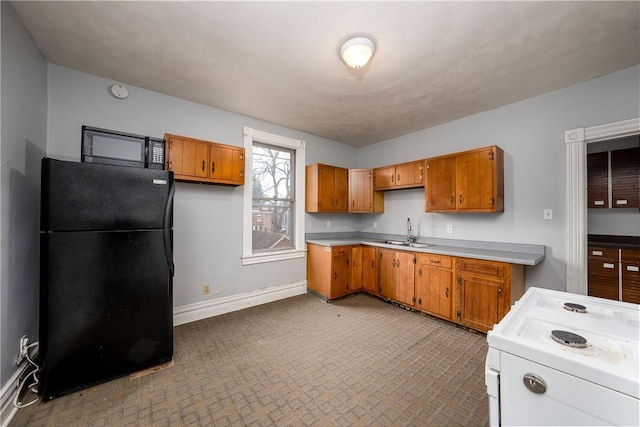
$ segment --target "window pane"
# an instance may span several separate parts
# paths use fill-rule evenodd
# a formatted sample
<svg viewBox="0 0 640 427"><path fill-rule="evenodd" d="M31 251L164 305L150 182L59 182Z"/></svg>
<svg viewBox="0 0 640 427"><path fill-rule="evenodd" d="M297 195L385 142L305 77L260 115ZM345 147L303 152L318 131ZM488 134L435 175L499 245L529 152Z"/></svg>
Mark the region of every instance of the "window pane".
<svg viewBox="0 0 640 427"><path fill-rule="evenodd" d="M253 150L253 197L286 198L293 198L293 151L277 147L254 143Z"/></svg>
<svg viewBox="0 0 640 427"><path fill-rule="evenodd" d="M293 236L294 210L294 151L263 144L254 143L253 148L252 180L253 186L252 225L252 252L274 251L295 248L295 242Z"/></svg>

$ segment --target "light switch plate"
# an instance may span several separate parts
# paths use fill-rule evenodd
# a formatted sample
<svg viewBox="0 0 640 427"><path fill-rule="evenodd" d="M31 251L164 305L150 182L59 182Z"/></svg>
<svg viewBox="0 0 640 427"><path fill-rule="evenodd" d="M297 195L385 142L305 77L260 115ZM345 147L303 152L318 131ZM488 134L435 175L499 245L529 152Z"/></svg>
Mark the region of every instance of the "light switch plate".
<svg viewBox="0 0 640 427"><path fill-rule="evenodd" d="M546 220L551 220L552 218L552 209L544 209L543 218Z"/></svg>

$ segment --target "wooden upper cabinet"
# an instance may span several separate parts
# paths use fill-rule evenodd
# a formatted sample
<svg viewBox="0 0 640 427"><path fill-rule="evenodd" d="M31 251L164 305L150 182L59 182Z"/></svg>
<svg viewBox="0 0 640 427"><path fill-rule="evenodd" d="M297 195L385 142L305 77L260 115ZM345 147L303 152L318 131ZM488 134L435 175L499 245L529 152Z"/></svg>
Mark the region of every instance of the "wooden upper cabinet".
<svg viewBox="0 0 640 427"><path fill-rule="evenodd" d="M375 191L424 187L423 172L423 162L419 160L396 165L377 168L373 170L374 178L374 182L373 186Z"/></svg>
<svg viewBox="0 0 640 427"><path fill-rule="evenodd" d="M426 179L425 184L425 200L427 212L446 211L456 210L456 160L455 156L449 156L425 160Z"/></svg>
<svg viewBox="0 0 640 427"><path fill-rule="evenodd" d="M640 147L633 148L625 149L611 151L611 179L612 207L617 208L640 208Z"/></svg>
<svg viewBox="0 0 640 427"><path fill-rule="evenodd" d="M483 148L424 160L427 168L427 181L425 187L425 211L430 212L504 212L504 155L503 150L496 146L491 146ZM452 188L456 189L452 198Z"/></svg>
<svg viewBox="0 0 640 427"><path fill-rule="evenodd" d="M609 204L608 165L608 152L601 152L599 153L592 153L587 155L587 190L588 208L608 208Z"/></svg>
<svg viewBox="0 0 640 427"><path fill-rule="evenodd" d="M314 164L306 167L306 189L305 212L348 212L348 195L349 191L348 180L348 169L341 168L322 164Z"/></svg>
<svg viewBox="0 0 640 427"><path fill-rule="evenodd" d="M349 169L349 202L348 211L354 213L375 213L384 212L384 192L373 191L373 173L372 169Z"/></svg>
<svg viewBox="0 0 640 427"><path fill-rule="evenodd" d="M244 171L245 167L244 156L244 148L215 143L177 135L165 134L165 139L167 146L167 152L166 169L174 171L174 177L178 181L196 182L237 186L244 184Z"/></svg>

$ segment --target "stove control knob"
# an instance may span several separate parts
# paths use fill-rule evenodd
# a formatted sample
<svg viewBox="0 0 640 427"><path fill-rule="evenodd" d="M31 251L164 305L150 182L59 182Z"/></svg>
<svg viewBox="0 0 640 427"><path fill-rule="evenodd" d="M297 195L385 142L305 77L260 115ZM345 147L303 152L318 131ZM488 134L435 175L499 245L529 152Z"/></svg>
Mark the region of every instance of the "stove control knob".
<svg viewBox="0 0 640 427"><path fill-rule="evenodd" d="M542 394L546 392L547 386L544 380L538 376L532 373L528 373L523 376L523 381L526 387L531 391L537 394Z"/></svg>

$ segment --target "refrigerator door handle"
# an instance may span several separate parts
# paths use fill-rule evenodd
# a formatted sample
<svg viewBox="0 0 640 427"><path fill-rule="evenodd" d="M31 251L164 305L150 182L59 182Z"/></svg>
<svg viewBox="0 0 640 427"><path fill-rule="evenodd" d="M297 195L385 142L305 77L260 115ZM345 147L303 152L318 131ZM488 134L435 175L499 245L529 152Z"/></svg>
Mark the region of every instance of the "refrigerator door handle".
<svg viewBox="0 0 640 427"><path fill-rule="evenodd" d="M172 212L173 200L175 192L175 182L172 181L168 196L167 201L165 208L163 224L164 224L163 232L165 252L168 266L170 271L171 277L175 276L174 275L174 270L173 255L171 237L171 227L170 225Z"/></svg>

